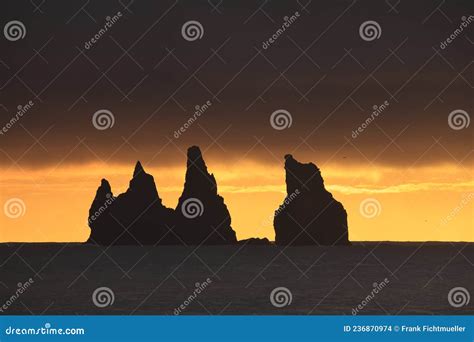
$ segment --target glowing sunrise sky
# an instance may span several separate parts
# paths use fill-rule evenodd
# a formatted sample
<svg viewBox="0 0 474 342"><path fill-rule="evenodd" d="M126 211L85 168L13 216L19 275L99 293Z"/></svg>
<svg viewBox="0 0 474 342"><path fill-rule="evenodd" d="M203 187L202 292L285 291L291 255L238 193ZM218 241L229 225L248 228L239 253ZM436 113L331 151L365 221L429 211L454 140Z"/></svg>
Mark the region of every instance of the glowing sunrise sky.
<svg viewBox="0 0 474 342"><path fill-rule="evenodd" d="M416 168L402 174L398 169L380 167L372 170L353 166L350 173L346 173L339 165L327 165L322 171L327 187L348 211L349 233L351 241L385 240L400 241L474 241L473 225L474 183L464 169L450 165L444 165ZM111 182L114 195L126 190L133 166L115 165L106 167L96 164L76 167L66 167L54 171L46 169L27 173L11 172L7 173L2 187L7 190L2 193L0 199L3 204L8 198L19 197L24 201L26 208L24 216L14 219L1 215L0 222L1 229L0 241L86 241L90 229L86 226L87 213L102 175ZM273 241L272 213L284 199L284 172L282 166L245 163L237 167L208 162L208 168L216 175L219 193L223 196L232 216L232 225L239 239L254 237L266 237ZM153 173L160 194L166 206L174 208L182 189L185 167L176 168L146 168L146 172ZM360 203L368 198L374 198L381 204L378 216L369 219L361 214ZM253 170L252 174L245 170Z"/></svg>

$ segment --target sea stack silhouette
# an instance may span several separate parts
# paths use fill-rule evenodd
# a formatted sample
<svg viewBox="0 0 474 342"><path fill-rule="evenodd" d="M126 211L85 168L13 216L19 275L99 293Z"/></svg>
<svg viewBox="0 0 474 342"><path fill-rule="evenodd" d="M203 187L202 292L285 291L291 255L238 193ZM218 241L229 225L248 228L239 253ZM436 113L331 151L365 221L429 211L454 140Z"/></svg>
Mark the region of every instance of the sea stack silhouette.
<svg viewBox="0 0 474 342"><path fill-rule="evenodd" d="M231 217L223 198L218 193L217 185L214 175L209 173L199 147L193 146L187 150L187 167L184 187L175 210L165 207L159 195L152 175L146 173L141 163L137 162L127 191L115 197L108 181L103 178L90 208L88 221L92 232L87 242L102 245L198 245L237 244L236 234L231 225ZM320 171L313 163L305 164L299 163L290 155L285 155L285 162L287 195L283 204L275 211L274 224L276 236L275 241L276 245L348 245L347 214L342 204L334 199L331 193L326 190ZM242 242L246 244L267 245L271 243L266 239L250 239Z"/></svg>
<svg viewBox="0 0 474 342"><path fill-rule="evenodd" d="M233 244L237 242L235 231L231 228L231 217L222 197L217 194L217 184L214 175L209 173L201 152L198 146L191 146L187 152L187 167L184 188L175 211L177 231L186 244Z"/></svg>
<svg viewBox="0 0 474 342"><path fill-rule="evenodd" d="M103 245L125 245L176 244L180 242L171 231L174 224L174 215L173 210L165 207L157 191L153 176L146 173L138 160L127 191L117 197L113 196L109 182L103 179L89 211L89 225L91 229L91 234L88 242Z"/></svg>
<svg viewBox="0 0 474 342"><path fill-rule="evenodd" d="M294 159L292 155L285 155L285 164L287 195L282 205L276 210L274 219L275 241L276 245L349 245L348 237L347 214L342 204L333 198L332 194L325 189L324 182L318 167L314 163L303 164Z"/></svg>
<svg viewBox="0 0 474 342"><path fill-rule="evenodd" d="M176 210L165 207L159 195L152 175L146 173L141 163L137 162L128 190L124 193L114 198L109 182L103 178L89 211L89 225L91 229L90 237L87 242L102 245L166 245L225 244L233 244L237 242L236 235L231 226L231 217L222 197L217 194L217 185L213 174L209 174L200 150L196 145L188 149L187 160L187 168L184 189L177 206Z"/></svg>

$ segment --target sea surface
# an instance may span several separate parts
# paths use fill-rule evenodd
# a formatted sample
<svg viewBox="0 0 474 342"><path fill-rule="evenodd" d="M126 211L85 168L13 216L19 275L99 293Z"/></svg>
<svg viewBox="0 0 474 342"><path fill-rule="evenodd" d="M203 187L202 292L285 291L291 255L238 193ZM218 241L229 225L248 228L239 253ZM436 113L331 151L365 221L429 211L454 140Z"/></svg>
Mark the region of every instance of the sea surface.
<svg viewBox="0 0 474 342"><path fill-rule="evenodd" d="M338 247L287 247L244 245L228 246L124 246L104 247L76 244L0 244L0 314L72 314L145 314L172 315L176 314L231 315L237 314L254 315L307 315L336 314L340 315L397 314L457 315L474 314L474 298L461 297L448 299L451 289L463 288L469 297L474 295L474 243L378 243L370 242Z"/></svg>

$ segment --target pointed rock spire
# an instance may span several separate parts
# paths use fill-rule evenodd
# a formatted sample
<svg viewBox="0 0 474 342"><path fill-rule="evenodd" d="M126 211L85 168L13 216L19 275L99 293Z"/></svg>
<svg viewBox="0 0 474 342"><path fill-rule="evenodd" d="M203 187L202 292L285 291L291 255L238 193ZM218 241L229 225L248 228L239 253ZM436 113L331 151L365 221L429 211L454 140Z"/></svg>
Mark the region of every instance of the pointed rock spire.
<svg viewBox="0 0 474 342"><path fill-rule="evenodd" d="M133 177L137 177L139 175L143 173L145 173L145 172L142 165L140 161L137 161L133 174Z"/></svg>
<svg viewBox="0 0 474 342"><path fill-rule="evenodd" d="M91 232L89 242L103 245L118 244L181 244L184 240L185 244L225 244L236 243L236 235L230 225L232 220L222 197L217 194L217 187L215 178L208 171L200 150L198 146L193 146L188 149L187 169L184 188L175 212L163 205L157 191L153 176L145 172L141 162L137 161L129 187L126 192L115 198L112 194L110 184L103 178L91 207L89 216L99 212L99 216L89 221Z"/></svg>
<svg viewBox="0 0 474 342"><path fill-rule="evenodd" d="M130 180L129 187L127 193L141 197L148 202L158 200L161 205L161 200L159 197L154 180L153 176L145 172L145 171L140 161L137 161L133 174L133 178Z"/></svg>
<svg viewBox="0 0 474 342"><path fill-rule="evenodd" d="M138 161L136 165L127 191L115 198L111 194L110 184L104 179L99 188L90 210L89 225L92 231L88 242L104 245L119 244L147 245L159 243L164 244L177 244L178 240L170 231L174 225L174 215L173 210L163 206L158 194L153 177L144 171L142 164ZM91 220L91 213L100 213L95 219ZM109 198L106 193L110 193Z"/></svg>
<svg viewBox="0 0 474 342"><path fill-rule="evenodd" d="M193 167L202 169L206 171L207 173L207 168L203 159L202 154L199 147L197 146L190 146L192 147L188 148L187 155L187 167L188 169L192 169Z"/></svg>
<svg viewBox="0 0 474 342"><path fill-rule="evenodd" d="M107 195L112 196L112 192L110 184L106 179L103 179L102 178L100 187L99 187L97 192L104 193L106 197Z"/></svg>
<svg viewBox="0 0 474 342"><path fill-rule="evenodd" d="M182 194L179 199L177 207L175 211L177 222L178 235L188 244L223 244L236 243L236 235L231 226L231 217L222 197L217 194L217 184L214 176L208 172L207 167L200 150L198 146L191 146L187 152L187 168L184 187Z"/></svg>
<svg viewBox="0 0 474 342"><path fill-rule="evenodd" d="M342 204L333 198L332 194L325 189L324 182L318 167L312 163L303 164L294 159L292 155L285 155L285 162L287 195L282 205L275 211L274 224L276 236L274 241L280 245L320 245L349 244L348 237L347 214Z"/></svg>
<svg viewBox="0 0 474 342"><path fill-rule="evenodd" d="M116 198L113 196L110 184L106 179L102 179L100 185L97 190L96 195L90 208L89 211L88 223L91 229L91 234L88 241L95 243L102 243L108 240L111 233L111 231L100 228L107 225L110 219L110 213L111 207Z"/></svg>
<svg viewBox="0 0 474 342"><path fill-rule="evenodd" d="M109 183L106 179L102 179L100 185L97 190L95 198L94 198L92 206L91 205L89 216L90 216L96 213L95 212L100 206L104 204L107 199L113 198L111 187Z"/></svg>
<svg viewBox="0 0 474 342"><path fill-rule="evenodd" d="M183 193L183 195L192 196L198 196L201 192L205 196L217 196L217 186L215 178L213 174L209 174L206 164L202 156L202 154L198 146L191 146L187 152L187 168L185 178L185 183Z"/></svg>

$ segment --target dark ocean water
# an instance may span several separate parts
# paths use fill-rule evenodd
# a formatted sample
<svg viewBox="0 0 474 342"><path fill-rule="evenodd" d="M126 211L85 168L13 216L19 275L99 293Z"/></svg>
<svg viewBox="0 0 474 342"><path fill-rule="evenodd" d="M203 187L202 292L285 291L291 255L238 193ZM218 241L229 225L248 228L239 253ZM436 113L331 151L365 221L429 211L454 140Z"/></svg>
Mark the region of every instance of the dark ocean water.
<svg viewBox="0 0 474 342"><path fill-rule="evenodd" d="M109 248L75 244L0 244L0 305L4 304L3 314L157 314L172 315L176 312L183 314L340 314L344 315L359 314L474 314L474 299L459 307L452 306L447 298L451 289L458 287L464 288L469 296L474 294L474 244L459 243L453 244L397 244L359 243L349 247L217 246L161 247L119 246ZM95 300L101 307L94 304L94 290L107 287ZM465 293L452 300L467 301ZM31 277L33 282L25 288Z"/></svg>

